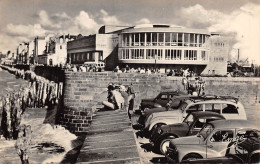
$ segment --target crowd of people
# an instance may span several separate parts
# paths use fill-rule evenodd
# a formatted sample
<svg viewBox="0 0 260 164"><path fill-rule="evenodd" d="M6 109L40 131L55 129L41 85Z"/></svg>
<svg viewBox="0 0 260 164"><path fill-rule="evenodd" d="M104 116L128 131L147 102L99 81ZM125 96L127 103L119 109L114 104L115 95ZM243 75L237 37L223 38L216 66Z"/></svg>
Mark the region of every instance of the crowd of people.
<svg viewBox="0 0 260 164"><path fill-rule="evenodd" d="M125 86L120 84L118 85L112 84L114 83L109 83L108 87L108 92L107 101L103 101L103 104L105 107L106 108L114 110L126 110L130 120L131 118L131 111L133 111L135 94L135 93L132 82L127 88L127 90Z"/></svg>
<svg viewBox="0 0 260 164"><path fill-rule="evenodd" d="M191 81L191 77L189 76L183 76L182 83L184 87L184 90L187 91L188 94L197 96L201 96L205 94L204 89L205 91L205 81L203 80L201 76L199 76L195 77L195 81L193 82Z"/></svg>
<svg viewBox="0 0 260 164"><path fill-rule="evenodd" d="M76 65L67 64L65 68L66 71L79 72L102 72L103 70L103 68L94 64L90 64Z"/></svg>

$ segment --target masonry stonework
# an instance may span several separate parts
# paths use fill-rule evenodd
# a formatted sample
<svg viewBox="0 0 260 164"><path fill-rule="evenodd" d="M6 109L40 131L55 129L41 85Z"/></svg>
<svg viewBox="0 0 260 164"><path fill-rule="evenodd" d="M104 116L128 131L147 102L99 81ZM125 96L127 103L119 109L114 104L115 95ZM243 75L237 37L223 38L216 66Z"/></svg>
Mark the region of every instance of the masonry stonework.
<svg viewBox="0 0 260 164"><path fill-rule="evenodd" d="M145 75L143 74L134 74L128 73L128 74L108 72L65 72L64 91L64 105L62 117L62 124L72 132L77 133L75 134L88 132L88 126L91 121L93 113L99 108L103 108L102 101L107 100L107 87L109 82L112 82L116 84L121 84L127 86L133 83L136 94L135 103L135 108L137 108L142 98L154 98L161 90L178 90L183 91L182 81L182 77L170 77L160 74ZM260 88L260 79L256 78L238 78L216 77L203 77L206 83L205 90L206 94L217 95L228 95L236 97L244 104L249 120L257 120L255 113L257 104L259 104Z"/></svg>

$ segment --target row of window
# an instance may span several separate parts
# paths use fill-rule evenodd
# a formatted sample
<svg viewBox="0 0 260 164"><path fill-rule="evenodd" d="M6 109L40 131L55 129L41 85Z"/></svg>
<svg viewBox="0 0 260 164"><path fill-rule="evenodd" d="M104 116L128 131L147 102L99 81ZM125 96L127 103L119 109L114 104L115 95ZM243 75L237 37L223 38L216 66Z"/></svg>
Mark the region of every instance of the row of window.
<svg viewBox="0 0 260 164"><path fill-rule="evenodd" d="M224 57L214 57L214 62L224 62Z"/></svg>
<svg viewBox="0 0 260 164"><path fill-rule="evenodd" d="M71 59L71 62L80 62L91 61L95 61L95 54L98 53L98 57L99 59L97 60L101 61L103 60L103 56L102 52L87 52L83 53L76 53L68 54L70 59Z"/></svg>
<svg viewBox="0 0 260 164"><path fill-rule="evenodd" d="M182 54L183 52L184 54L184 58L183 60L203 60L203 61L207 60L207 56L208 56L206 51L190 50L184 50L184 52L182 50L172 49L164 49L166 50L160 49L121 49L121 59L148 59L167 60L182 60ZM197 57L200 56L200 58Z"/></svg>
<svg viewBox="0 0 260 164"><path fill-rule="evenodd" d="M214 46L217 47L224 47L226 45L223 43L221 43L217 42L219 43L214 43Z"/></svg>
<svg viewBox="0 0 260 164"><path fill-rule="evenodd" d="M206 43L209 38L209 35L202 34L186 33L172 33L168 32L164 33L154 33L148 32L150 33L129 33L131 34L126 33L122 34L122 46L181 46L198 47L202 47L204 43Z"/></svg>

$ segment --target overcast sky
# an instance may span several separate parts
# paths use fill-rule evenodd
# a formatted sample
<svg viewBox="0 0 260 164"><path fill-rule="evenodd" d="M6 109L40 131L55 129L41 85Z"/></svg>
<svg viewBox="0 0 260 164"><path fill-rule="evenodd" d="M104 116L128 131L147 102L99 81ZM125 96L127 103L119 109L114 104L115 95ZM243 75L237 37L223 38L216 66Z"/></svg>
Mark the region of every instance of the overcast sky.
<svg viewBox="0 0 260 164"><path fill-rule="evenodd" d="M59 33L72 34L76 35L80 33L84 35L92 34L96 33L100 26L105 24L120 25L131 25L147 23L159 23L180 25L186 27L206 29L212 32L235 33L237 42L234 46L234 49L241 49L241 54L244 58L249 57L249 60L257 60L260 65L260 0L0 0L0 52L6 53L6 51L15 49L20 42L30 40L37 35L40 36L50 32Z"/></svg>

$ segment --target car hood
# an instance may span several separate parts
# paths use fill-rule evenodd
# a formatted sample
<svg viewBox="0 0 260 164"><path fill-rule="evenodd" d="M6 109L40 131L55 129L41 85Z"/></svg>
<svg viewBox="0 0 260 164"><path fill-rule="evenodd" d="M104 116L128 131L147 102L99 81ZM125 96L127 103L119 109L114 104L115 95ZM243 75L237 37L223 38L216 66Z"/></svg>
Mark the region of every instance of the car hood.
<svg viewBox="0 0 260 164"><path fill-rule="evenodd" d="M196 135L192 136L190 136L178 138L171 140L171 144L173 144L177 146L178 145L198 145L203 143L204 141L205 140L201 137L199 137Z"/></svg>

